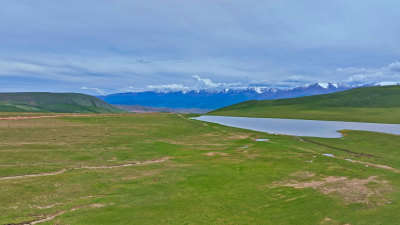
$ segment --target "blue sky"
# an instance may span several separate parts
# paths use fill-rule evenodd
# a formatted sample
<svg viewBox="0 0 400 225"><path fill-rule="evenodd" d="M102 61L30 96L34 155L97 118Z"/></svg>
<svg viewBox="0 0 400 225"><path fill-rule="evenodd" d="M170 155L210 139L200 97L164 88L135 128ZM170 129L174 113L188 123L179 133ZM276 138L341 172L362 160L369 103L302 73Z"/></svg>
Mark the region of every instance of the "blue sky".
<svg viewBox="0 0 400 225"><path fill-rule="evenodd" d="M331 1L309 0L101 0L0 0L0 91L37 91L82 92L92 94L100 94L129 91L154 90L163 88L176 89L193 89L255 86L290 87L315 82L336 82L363 83L389 81L400 82L400 0L339 0Z"/></svg>

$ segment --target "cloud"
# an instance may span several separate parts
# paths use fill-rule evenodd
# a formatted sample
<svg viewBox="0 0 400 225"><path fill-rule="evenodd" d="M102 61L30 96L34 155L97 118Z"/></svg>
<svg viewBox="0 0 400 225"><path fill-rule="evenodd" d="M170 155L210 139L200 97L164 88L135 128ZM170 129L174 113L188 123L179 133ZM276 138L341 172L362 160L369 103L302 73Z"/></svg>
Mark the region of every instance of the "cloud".
<svg viewBox="0 0 400 225"><path fill-rule="evenodd" d="M168 84L164 85L149 85L146 87L150 90L170 90L174 91L189 90L189 88L184 86L181 84Z"/></svg>
<svg viewBox="0 0 400 225"><path fill-rule="evenodd" d="M215 88L222 85L221 83L215 83L210 79L206 78L202 78L197 75L193 75L192 77L194 78L198 81L197 86L200 88Z"/></svg>
<svg viewBox="0 0 400 225"><path fill-rule="evenodd" d="M111 1L107 0L75 0L65 1L39 0L34 3L30 0L1 0L0 6L0 77L2 84L0 91L9 88L22 91L36 90L41 82L40 90L81 90L80 86L95 87L111 92L126 90L145 90L150 86L176 89L188 87L197 89L208 88L239 88L249 86L271 86L288 87L316 81L327 82L333 81L366 82L397 79L400 68L399 58L400 46L398 42L400 31L392 28L398 26L400 1L388 0L365 0L361 6L358 2L345 0L329 1L308 0L300 1L283 0L277 1L253 0L246 1L240 0L221 1L209 0L196 1L178 0L174 1L152 0ZM385 69L381 66L392 62ZM193 77L194 73L202 76Z"/></svg>
<svg viewBox="0 0 400 225"><path fill-rule="evenodd" d="M227 83L216 83L211 80L212 79L206 78L201 78L201 77L197 75L193 75L192 77L197 80L197 82L193 89L217 89L234 88L241 88L244 86L241 82Z"/></svg>
<svg viewBox="0 0 400 225"><path fill-rule="evenodd" d="M84 87L79 88L82 90L89 91L93 91L99 94L104 95L107 93L106 90L99 88L94 88Z"/></svg>
<svg viewBox="0 0 400 225"><path fill-rule="evenodd" d="M396 61L398 62L391 63L387 68L389 71L396 72L400 72L400 62Z"/></svg>
<svg viewBox="0 0 400 225"><path fill-rule="evenodd" d="M353 83L368 83L391 82L400 82L400 62L396 61L386 66L378 68L366 68L362 67L358 68L356 67L342 68L338 68L336 71L337 75L341 77L348 77L343 81Z"/></svg>
<svg viewBox="0 0 400 225"><path fill-rule="evenodd" d="M195 90L214 89L236 88L244 88L242 83L217 83L208 78L203 78L197 75L193 75L192 78L194 78L196 82L194 84L190 86L186 86L182 84L178 84L174 83L172 84L150 85L147 86L146 90L154 90L158 91L162 90L181 91ZM142 89L138 89L133 87L129 87L129 88L124 90L136 91L134 92L141 91L145 91Z"/></svg>
<svg viewBox="0 0 400 225"><path fill-rule="evenodd" d="M150 62L143 59L139 59L137 60L136 61L136 62L145 64L149 64Z"/></svg>
<svg viewBox="0 0 400 225"><path fill-rule="evenodd" d="M287 88L299 86L319 81L306 76L300 75L292 75L294 76L290 76L287 78L279 79L259 80L252 80L248 85L248 86L255 87L261 87L282 88Z"/></svg>

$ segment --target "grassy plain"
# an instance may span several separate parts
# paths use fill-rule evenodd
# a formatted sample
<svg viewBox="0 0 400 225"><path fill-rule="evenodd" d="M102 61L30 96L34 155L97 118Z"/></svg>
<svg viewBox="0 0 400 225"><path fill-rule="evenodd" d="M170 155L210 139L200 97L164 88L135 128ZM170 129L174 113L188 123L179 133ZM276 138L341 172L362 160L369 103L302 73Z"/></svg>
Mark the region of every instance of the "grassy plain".
<svg viewBox="0 0 400 225"><path fill-rule="evenodd" d="M0 224L13 224L39 222L43 224L294 224L298 225L323 224L398 224L400 216L400 136L358 131L344 131L344 137L339 139L305 138L268 134L223 126L189 119L190 115L171 114L142 114L116 115L94 115L87 117L50 118L0 121ZM270 142L255 142L255 138L269 138ZM324 156L328 152L336 157ZM1 118L11 114L0 114Z"/></svg>

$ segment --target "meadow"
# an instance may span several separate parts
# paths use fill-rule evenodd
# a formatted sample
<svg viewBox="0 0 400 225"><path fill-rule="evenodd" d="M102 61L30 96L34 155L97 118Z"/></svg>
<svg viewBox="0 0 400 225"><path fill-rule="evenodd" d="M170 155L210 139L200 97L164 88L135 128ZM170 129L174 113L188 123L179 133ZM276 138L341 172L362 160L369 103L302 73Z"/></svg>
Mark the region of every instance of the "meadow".
<svg viewBox="0 0 400 225"><path fill-rule="evenodd" d="M328 225L341 224L397 224L400 219L400 136L360 131L343 131L344 137L337 139L331 139L274 135L223 126L189 119L192 115L158 114L122 114L108 115L94 114L86 116L14 120L0 120L0 224L295 224L299 225L322 224ZM18 113L0 114L0 117L17 116ZM257 138L271 139L265 142L255 142ZM334 157L323 155L331 153Z"/></svg>

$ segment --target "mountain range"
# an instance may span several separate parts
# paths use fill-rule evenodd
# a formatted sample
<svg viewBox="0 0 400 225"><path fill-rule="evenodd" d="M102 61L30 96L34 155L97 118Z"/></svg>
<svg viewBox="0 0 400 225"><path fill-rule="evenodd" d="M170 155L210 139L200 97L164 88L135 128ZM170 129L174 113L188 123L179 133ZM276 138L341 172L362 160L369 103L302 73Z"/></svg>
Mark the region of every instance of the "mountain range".
<svg viewBox="0 0 400 225"><path fill-rule="evenodd" d="M359 87L372 86L400 85L400 83L386 82L363 85L356 85L333 83L318 83L310 84L293 88L282 89L263 87L252 87L236 89L229 89L217 90L213 89L195 90L187 90L177 91L167 90L151 91L135 92L119 93L102 96L97 96L101 99L113 105L138 105L150 107L163 107L175 109L193 109L212 110L250 100L267 100L298 97L315 95L332 93L351 89Z"/></svg>

